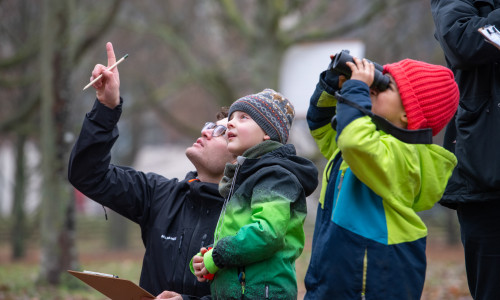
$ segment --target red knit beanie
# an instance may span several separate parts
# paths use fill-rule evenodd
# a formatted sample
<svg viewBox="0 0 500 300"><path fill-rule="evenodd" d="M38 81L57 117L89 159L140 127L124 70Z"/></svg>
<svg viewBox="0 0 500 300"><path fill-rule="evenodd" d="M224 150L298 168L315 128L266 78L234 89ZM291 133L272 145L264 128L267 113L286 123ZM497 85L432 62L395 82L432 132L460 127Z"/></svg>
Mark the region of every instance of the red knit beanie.
<svg viewBox="0 0 500 300"><path fill-rule="evenodd" d="M431 128L433 136L440 132L452 118L458 106L459 96L459 91L451 70L442 66L409 59L406 59L395 63L384 65L384 73L390 73L396 82L408 120L408 125L407 129L413 130L418 129Z"/></svg>

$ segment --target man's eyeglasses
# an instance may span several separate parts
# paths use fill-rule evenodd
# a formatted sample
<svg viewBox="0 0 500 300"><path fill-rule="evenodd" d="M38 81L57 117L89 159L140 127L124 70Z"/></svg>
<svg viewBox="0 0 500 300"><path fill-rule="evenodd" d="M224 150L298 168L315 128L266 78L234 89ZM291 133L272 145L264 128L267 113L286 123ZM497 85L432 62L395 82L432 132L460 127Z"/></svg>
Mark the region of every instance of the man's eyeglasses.
<svg viewBox="0 0 500 300"><path fill-rule="evenodd" d="M206 122L201 131L203 133L204 130L213 130L212 135L213 137L217 137L225 134L225 133L227 129L226 127L222 125L218 125L212 122Z"/></svg>

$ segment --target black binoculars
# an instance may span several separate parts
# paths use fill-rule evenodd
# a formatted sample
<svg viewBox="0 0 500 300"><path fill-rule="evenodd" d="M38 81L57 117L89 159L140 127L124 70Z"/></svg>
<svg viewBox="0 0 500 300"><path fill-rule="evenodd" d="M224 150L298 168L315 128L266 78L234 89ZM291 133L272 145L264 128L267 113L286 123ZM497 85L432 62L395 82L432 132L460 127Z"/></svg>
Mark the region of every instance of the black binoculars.
<svg viewBox="0 0 500 300"><path fill-rule="evenodd" d="M341 74L345 76L349 79L351 77L352 73L351 69L346 64L346 62L353 62L354 64L353 57L349 54L349 50L343 50L336 54L329 65L328 70L334 70ZM390 82L390 78L382 73L383 71L383 67L375 62L371 62L374 64L375 68L374 80L371 87L380 91L385 91L388 87Z"/></svg>

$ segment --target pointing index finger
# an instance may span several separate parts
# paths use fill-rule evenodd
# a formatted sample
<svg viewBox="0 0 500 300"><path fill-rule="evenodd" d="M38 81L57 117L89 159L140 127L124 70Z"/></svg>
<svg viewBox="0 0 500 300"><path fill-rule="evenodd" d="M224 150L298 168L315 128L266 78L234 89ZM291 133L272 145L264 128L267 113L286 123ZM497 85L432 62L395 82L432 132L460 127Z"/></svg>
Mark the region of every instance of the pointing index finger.
<svg viewBox="0 0 500 300"><path fill-rule="evenodd" d="M106 45L107 54L108 60L108 68L112 66L112 65L116 63L116 59L112 44L113 43L109 42Z"/></svg>

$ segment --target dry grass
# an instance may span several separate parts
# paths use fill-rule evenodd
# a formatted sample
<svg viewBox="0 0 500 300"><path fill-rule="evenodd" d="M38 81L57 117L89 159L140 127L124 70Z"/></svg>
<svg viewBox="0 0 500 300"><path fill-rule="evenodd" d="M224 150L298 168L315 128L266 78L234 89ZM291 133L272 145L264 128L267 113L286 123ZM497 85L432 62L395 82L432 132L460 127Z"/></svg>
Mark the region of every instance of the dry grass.
<svg viewBox="0 0 500 300"><path fill-rule="evenodd" d="M106 298L96 291L87 287L69 275L64 277L62 286L55 288L39 287L35 283L39 267L39 251L35 243L30 245L26 256L23 260L14 262L10 261L10 249L5 240L0 242L0 300L24 299L28 300L49 299L72 300L100 300ZM467 285L462 246L458 245L453 247L445 246L439 237L431 234L428 241L427 255L428 259L427 275L422 300L471 300ZM85 269L115 274L135 282L139 281L143 251L139 236L138 227L131 234L133 242L129 249L122 251L112 251L107 248L105 241L101 238L91 239L87 235L81 234L86 237L78 242L78 250L81 269ZM309 261L312 232L312 224L308 223L306 227L306 233L308 240L303 254L296 263L299 286L299 299L302 299L305 292L303 282Z"/></svg>

